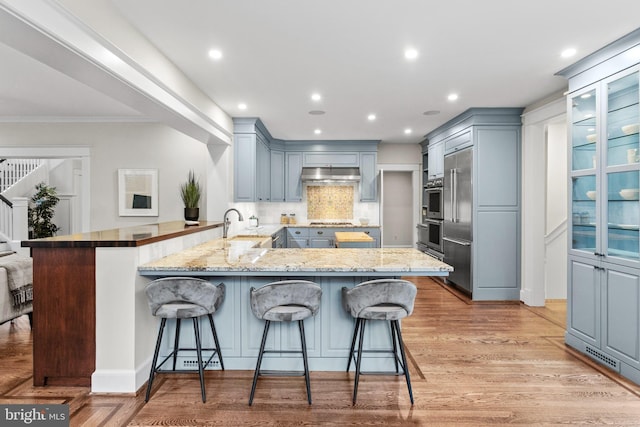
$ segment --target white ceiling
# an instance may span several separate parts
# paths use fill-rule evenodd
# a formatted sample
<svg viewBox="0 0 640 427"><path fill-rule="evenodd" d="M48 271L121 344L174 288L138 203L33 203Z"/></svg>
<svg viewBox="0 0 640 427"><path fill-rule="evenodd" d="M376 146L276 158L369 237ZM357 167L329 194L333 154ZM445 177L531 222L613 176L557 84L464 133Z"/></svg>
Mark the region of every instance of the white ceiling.
<svg viewBox="0 0 640 427"><path fill-rule="evenodd" d="M274 137L289 140L338 139L380 139L386 142L419 142L423 135L470 107L524 107L566 88L566 81L553 73L639 27L640 0L533 0L528 2L509 0L401 0L327 0L323 1L279 0L260 1L242 0L110 0L128 21L139 30L229 115L260 117ZM0 44L0 120L7 121L14 117L35 118L137 117L138 113L84 85ZM410 63L402 56L409 45L419 51L418 59ZM223 59L214 63L206 54L212 48L222 49ZM576 47L578 54L571 59L560 58L560 52L567 47ZM316 90L324 97L319 103L312 102L309 95ZM456 102L446 100L451 91L460 94ZM311 110L325 110L325 115L308 115ZM367 114L376 113L377 121L367 122ZM423 112L437 109L441 114L426 116ZM244 112L237 108L241 101L249 106ZM323 129L321 136L314 135L315 128ZM404 135L406 127L413 129L412 135Z"/></svg>

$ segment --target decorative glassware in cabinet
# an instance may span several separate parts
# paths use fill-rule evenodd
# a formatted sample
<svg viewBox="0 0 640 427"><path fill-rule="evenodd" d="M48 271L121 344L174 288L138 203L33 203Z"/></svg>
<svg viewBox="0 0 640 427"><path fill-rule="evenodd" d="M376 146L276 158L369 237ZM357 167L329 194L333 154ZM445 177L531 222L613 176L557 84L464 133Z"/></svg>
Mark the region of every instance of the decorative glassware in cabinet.
<svg viewBox="0 0 640 427"><path fill-rule="evenodd" d="M574 177L572 180L572 246L573 249L584 250L592 253L596 252L596 200L597 196L596 189L596 179L595 175L585 175L587 176Z"/></svg>
<svg viewBox="0 0 640 427"><path fill-rule="evenodd" d="M596 119L596 92L595 89L582 94L572 99L572 171L581 170L596 168L596 144L597 140Z"/></svg>
<svg viewBox="0 0 640 427"><path fill-rule="evenodd" d="M611 173L607 174L608 187L607 228L607 255L632 259L640 259L640 241L639 237L640 211L639 193L640 181L640 171L632 171Z"/></svg>
<svg viewBox="0 0 640 427"><path fill-rule="evenodd" d="M640 157L638 133L640 121L639 97L639 73L636 72L609 83L607 87L608 91L607 100L607 166L627 165L631 164L635 165L639 163Z"/></svg>

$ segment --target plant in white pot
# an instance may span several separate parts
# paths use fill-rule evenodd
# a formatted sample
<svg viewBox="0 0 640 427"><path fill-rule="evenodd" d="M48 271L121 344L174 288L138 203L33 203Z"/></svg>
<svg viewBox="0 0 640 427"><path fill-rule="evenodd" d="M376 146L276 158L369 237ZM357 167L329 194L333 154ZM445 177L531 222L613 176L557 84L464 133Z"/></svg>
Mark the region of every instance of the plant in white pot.
<svg viewBox="0 0 640 427"><path fill-rule="evenodd" d="M184 204L184 217L186 221L197 221L199 217L199 203L201 195L201 188L199 182L196 178L192 169L189 172L187 181L180 186L180 194Z"/></svg>

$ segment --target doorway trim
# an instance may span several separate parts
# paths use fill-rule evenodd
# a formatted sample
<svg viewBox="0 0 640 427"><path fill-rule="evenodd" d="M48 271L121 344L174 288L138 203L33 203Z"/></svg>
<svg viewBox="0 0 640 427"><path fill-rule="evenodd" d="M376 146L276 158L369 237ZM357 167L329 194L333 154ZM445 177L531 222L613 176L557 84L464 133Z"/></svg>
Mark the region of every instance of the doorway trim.
<svg viewBox="0 0 640 427"><path fill-rule="evenodd" d="M562 96L539 107L526 112L522 115L523 125L522 158L522 208L521 231L522 240L521 247L521 283L520 300L528 306L545 306L545 289L546 265L545 261L546 211L546 187L547 151L546 147L547 137L547 128L549 124L558 122L566 119L566 98Z"/></svg>
<svg viewBox="0 0 640 427"><path fill-rule="evenodd" d="M415 227L420 222L419 217L421 204L420 195L420 176L421 172L419 164L393 164L379 164L378 166L381 178L380 199L380 205L379 209L380 215L380 223L381 227L384 227L383 205L384 201L384 193L382 187L384 184L384 172L411 172L412 190L411 189L412 199L412 205L414 208L412 214L412 226ZM383 239L380 246L384 246L384 240ZM416 247L415 240L413 244L414 249Z"/></svg>
<svg viewBox="0 0 640 427"><path fill-rule="evenodd" d="M0 158L28 158L51 159L65 159L76 158L81 160L81 169L79 203L80 213L80 228L82 232L86 232L90 231L91 184L90 175L90 147L86 146L0 146Z"/></svg>

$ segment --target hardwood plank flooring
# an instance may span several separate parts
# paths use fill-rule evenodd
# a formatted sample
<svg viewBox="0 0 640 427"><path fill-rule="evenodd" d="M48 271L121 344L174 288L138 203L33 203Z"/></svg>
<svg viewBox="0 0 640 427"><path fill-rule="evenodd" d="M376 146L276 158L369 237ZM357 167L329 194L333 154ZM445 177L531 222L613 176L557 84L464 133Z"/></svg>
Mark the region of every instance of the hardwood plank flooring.
<svg viewBox="0 0 640 427"><path fill-rule="evenodd" d="M501 424L534 425L582 424L628 426L640 426L640 388L565 346L563 341L565 308L563 301L550 301L545 308L528 307L518 303L477 303L469 301L464 295L430 278L408 278L419 286L414 314L403 322L402 329L408 353L415 405L410 405L406 386L402 377L363 376L356 406L351 405L353 373L337 372L311 372L313 404L307 405L303 379L299 378L262 378L259 382L253 407L247 405L252 376L252 371L211 371L206 373L207 403L201 403L197 375L167 375L158 377L150 403L144 404L144 389L136 395L92 395L88 387L33 387L32 380L31 333L26 315L12 324L0 324L0 403L69 403L72 426L189 426L212 425L244 426L337 425L342 426L413 425L491 426Z"/></svg>

